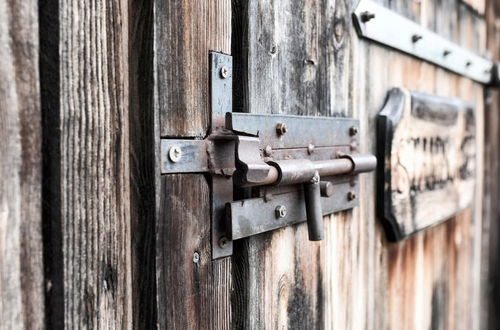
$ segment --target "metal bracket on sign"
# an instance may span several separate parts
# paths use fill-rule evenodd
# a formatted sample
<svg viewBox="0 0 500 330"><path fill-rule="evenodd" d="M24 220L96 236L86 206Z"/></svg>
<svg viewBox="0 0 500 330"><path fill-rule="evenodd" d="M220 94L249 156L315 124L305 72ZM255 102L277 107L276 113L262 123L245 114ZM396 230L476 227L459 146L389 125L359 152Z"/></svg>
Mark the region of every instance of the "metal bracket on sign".
<svg viewBox="0 0 500 330"><path fill-rule="evenodd" d="M491 84L493 73L493 63L421 26L414 22L394 12L371 0L361 0L353 13L353 20L360 36L372 40L427 61L483 84Z"/></svg>

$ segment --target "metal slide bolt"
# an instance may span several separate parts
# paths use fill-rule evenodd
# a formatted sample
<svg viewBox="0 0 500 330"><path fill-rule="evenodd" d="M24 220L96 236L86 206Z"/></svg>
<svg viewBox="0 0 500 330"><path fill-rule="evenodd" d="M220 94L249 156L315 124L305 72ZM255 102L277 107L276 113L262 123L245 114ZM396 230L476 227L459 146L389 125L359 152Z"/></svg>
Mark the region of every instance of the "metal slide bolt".
<svg viewBox="0 0 500 330"><path fill-rule="evenodd" d="M178 146L172 146L169 150L169 154L168 152L169 158L174 163L179 161L182 157L182 151L180 147Z"/></svg>

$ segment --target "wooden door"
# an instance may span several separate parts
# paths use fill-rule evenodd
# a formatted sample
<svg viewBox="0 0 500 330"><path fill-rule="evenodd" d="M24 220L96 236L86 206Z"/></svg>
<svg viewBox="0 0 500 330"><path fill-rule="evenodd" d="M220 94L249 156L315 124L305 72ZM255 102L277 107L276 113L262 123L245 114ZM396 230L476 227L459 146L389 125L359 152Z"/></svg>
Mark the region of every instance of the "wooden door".
<svg viewBox="0 0 500 330"><path fill-rule="evenodd" d="M375 210L375 178L373 174L361 178L360 205L350 211L337 213L325 218L325 239L319 243L308 242L306 224L288 227L235 242L233 257L212 261L210 257L209 181L202 175L163 175L161 181L160 216L157 222L156 260L159 322L162 327L178 326L224 328L287 328L298 329L331 328L339 329L480 328L482 316L481 265L483 177L484 86L429 63L359 38L354 29L351 17L357 1L220 1L203 4L183 2L159 7L165 18L158 26L159 63L166 63L158 73L159 124L162 137L204 138L209 124L207 78L207 51L215 51L232 54L234 62L233 112L344 117L360 119L361 153L376 153L375 120L389 89L397 87L462 99L473 104L476 121L477 170L473 204L449 220L399 243L387 242ZM467 48L485 53L484 2L424 1L380 1L383 5ZM193 262L193 253L201 255L199 261Z"/></svg>
<svg viewBox="0 0 500 330"><path fill-rule="evenodd" d="M100 1L0 0L0 167L3 181L0 187L0 329L41 328L190 329L498 329L499 266L497 237L500 232L498 199L500 103L498 90L420 59L358 36L352 16L359 0L106 0ZM210 52L232 55L232 111L255 114L353 118L360 121L358 153L377 154L377 117L393 87L460 100L471 105L475 120L473 198L467 207L445 221L396 243L389 241L377 212L377 174L359 176L359 206L324 217L324 240L311 243L305 222L234 241L232 256L212 259L212 217L213 179L209 173L161 174L161 139L204 140L211 131ZM496 0L375 0L379 4L492 61L500 61L500 6ZM439 204L430 202L428 208L440 208Z"/></svg>

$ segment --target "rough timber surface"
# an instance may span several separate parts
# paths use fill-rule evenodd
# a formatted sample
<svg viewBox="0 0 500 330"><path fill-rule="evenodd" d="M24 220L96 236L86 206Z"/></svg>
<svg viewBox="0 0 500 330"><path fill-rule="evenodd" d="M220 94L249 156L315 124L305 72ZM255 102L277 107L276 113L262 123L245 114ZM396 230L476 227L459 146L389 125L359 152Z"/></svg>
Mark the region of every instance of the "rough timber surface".
<svg viewBox="0 0 500 330"><path fill-rule="evenodd" d="M206 177L202 174L168 175L161 176L160 189L160 215L156 221L156 301L159 329L229 329L231 325L231 260L227 258L212 261L210 239L210 187ZM156 0L155 5L155 112L159 114L160 137L203 137L208 133L210 120L209 69L209 51L229 54L231 41L231 1L224 0L193 1L189 0L173 1Z"/></svg>
<svg viewBox="0 0 500 330"><path fill-rule="evenodd" d="M41 119L38 56L39 52L37 11L38 7L37 1L28 1L18 0L12 1L0 0L0 181L0 329L40 329L44 327L44 294L42 248L41 203L41 169L42 165L41 142Z"/></svg>
<svg viewBox="0 0 500 330"><path fill-rule="evenodd" d="M251 328L332 328L340 329L480 328L480 276L482 170L483 136L476 133L476 174L472 206L442 224L417 234L401 243L389 243L375 214L375 177L367 174L360 179L360 206L351 211L335 214L325 219L325 240L319 243L307 242L307 228L303 224L243 240L235 245L232 310L236 326ZM376 152L375 125L376 114L383 104L388 90L397 86L422 92L463 99L473 105L476 121L476 132L483 132L483 87L469 80L413 58L358 38L352 24L351 15L357 1L342 0L338 1L246 1L234 0L233 5L233 37L235 110L244 112L353 117L361 119L359 152ZM468 5L454 0L388 1L379 3L463 46L483 52L485 45L485 21Z"/></svg>
<svg viewBox="0 0 500 330"><path fill-rule="evenodd" d="M389 91L384 106L377 116L377 151L379 160L377 178L377 212L390 240L398 241L447 219L470 205L474 194L475 162L475 128L474 111L470 104L457 99L410 91L400 88L394 88Z"/></svg>

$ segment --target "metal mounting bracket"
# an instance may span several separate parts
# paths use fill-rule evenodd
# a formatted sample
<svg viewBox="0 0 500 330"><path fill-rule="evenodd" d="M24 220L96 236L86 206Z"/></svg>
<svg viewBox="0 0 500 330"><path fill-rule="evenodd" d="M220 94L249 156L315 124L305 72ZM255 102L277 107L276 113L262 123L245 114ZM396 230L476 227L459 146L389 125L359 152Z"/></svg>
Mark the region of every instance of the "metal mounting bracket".
<svg viewBox="0 0 500 330"><path fill-rule="evenodd" d="M394 12L371 0L361 0L353 13L354 23L360 36L369 39L432 63L483 84L491 84L493 80L493 63L462 47L444 38L414 22Z"/></svg>
<svg viewBox="0 0 500 330"><path fill-rule="evenodd" d="M202 140L161 139L161 174L178 173L208 173L211 181L212 221L212 259L232 255L232 241L301 222L307 221L310 240L321 240L323 236L323 215L352 208L358 204L358 174L375 170L376 158L372 155L361 155L357 153L359 142L359 121L348 118L338 118L248 114L231 112L232 98L232 62L230 56L211 52L210 58L212 126L209 136Z"/></svg>

